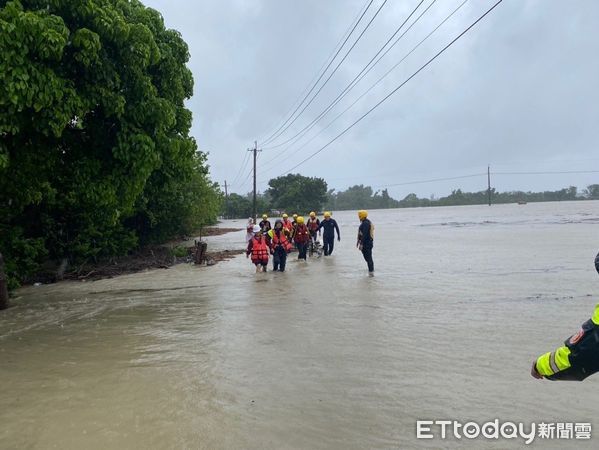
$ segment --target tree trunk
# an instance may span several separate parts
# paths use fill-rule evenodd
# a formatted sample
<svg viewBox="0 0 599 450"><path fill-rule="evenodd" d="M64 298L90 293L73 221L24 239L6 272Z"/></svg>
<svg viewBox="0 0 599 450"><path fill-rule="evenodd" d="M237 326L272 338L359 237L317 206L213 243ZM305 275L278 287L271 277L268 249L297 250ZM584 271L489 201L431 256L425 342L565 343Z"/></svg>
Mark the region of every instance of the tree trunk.
<svg viewBox="0 0 599 450"><path fill-rule="evenodd" d="M0 252L0 310L8 308L8 292L7 279L4 270L4 262L2 254Z"/></svg>

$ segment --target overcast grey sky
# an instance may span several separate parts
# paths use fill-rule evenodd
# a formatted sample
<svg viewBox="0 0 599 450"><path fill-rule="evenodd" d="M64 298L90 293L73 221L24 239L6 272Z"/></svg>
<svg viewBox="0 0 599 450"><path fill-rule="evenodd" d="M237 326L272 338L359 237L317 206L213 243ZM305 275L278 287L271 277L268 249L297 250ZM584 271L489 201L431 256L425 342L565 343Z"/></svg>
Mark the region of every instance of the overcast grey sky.
<svg viewBox="0 0 599 450"><path fill-rule="evenodd" d="M599 170L599 58L599 2L594 0L504 0L491 14L354 128L294 172L325 178L331 188L342 190L354 184L367 184L376 188L414 181L483 173L489 163L495 172ZM367 2L360 0L144 0L145 4L161 12L168 27L179 31L190 47L190 67L195 77L195 94L189 105L194 115L193 133L201 149L209 152L212 179L233 184L232 192L246 193L251 190L250 165L234 180L253 141L265 139L284 119ZM341 103L294 146L278 156L287 146L263 150L258 160L258 189L265 190L269 179L282 174L320 148L391 91L496 2L484 0L471 0L363 99L304 148L297 149L319 131L403 57L464 0L437 0L419 21ZM270 145L285 141L314 119L358 73L421 0L389 0L366 33L317 98L289 130ZM599 183L599 174L493 175L492 184L498 190L542 190ZM450 194L451 189L485 190L486 176L470 178L388 188L391 195L399 200L412 191L421 196ZM349 44L384 1L375 0ZM425 0L413 19L434 0Z"/></svg>

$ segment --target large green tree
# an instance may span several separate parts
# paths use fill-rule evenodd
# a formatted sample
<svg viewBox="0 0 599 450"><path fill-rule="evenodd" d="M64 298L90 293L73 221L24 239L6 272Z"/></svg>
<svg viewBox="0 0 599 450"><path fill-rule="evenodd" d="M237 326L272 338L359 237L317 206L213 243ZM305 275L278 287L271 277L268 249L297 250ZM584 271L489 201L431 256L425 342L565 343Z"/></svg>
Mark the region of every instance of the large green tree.
<svg viewBox="0 0 599 450"><path fill-rule="evenodd" d="M271 199L271 203L274 208L290 212L296 212L301 214L305 214L313 210L320 210L326 201L327 189L327 184L322 178L310 177L306 177L299 174L288 174L288 175L275 178L269 181L269 188L267 192Z"/></svg>
<svg viewBox="0 0 599 450"><path fill-rule="evenodd" d="M176 31L166 29L160 14L136 0L0 0L0 199L0 248L6 258L8 275L27 274L44 258L85 258L124 253L138 245L139 240L159 240L215 219L221 195L209 179L204 155L189 134L192 117L183 102L192 95L193 78L186 64L189 58L188 47Z"/></svg>

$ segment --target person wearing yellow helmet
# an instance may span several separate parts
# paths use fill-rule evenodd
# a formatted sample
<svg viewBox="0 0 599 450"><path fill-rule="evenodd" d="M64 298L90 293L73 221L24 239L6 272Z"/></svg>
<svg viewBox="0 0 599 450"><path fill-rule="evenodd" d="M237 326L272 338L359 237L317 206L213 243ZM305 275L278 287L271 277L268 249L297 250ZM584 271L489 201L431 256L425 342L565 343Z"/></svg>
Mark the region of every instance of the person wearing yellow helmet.
<svg viewBox="0 0 599 450"><path fill-rule="evenodd" d="M320 221L317 217L315 212L313 211L309 213L310 217L307 224L308 230L309 228L311 238L316 245L317 239L317 235L320 236L319 225L320 227Z"/></svg>
<svg viewBox="0 0 599 450"><path fill-rule="evenodd" d="M283 220L282 219L283 229L287 237L290 239L292 235L293 228L293 224L289 218L288 214L284 213L282 216Z"/></svg>
<svg viewBox="0 0 599 450"><path fill-rule="evenodd" d="M264 234L268 233L268 231L270 231L272 227L270 221L268 220L268 216L267 214L263 214L262 217L262 221L258 224Z"/></svg>
<svg viewBox="0 0 599 450"><path fill-rule="evenodd" d="M293 241L294 245L294 246L297 250L297 244L294 239L295 233L296 233L297 223L298 214L296 213L295 212L292 216L292 226L291 231L289 235L290 240Z"/></svg>
<svg viewBox="0 0 599 450"><path fill-rule="evenodd" d="M328 256L332 254L334 247L335 230L337 233L337 240L340 241L340 234L338 225L336 221L331 218L331 212L327 211L324 214L324 220L320 222L318 230L323 229L323 239L324 255Z"/></svg>
<svg viewBox="0 0 599 450"><path fill-rule="evenodd" d="M302 259L307 262L307 245L310 238L310 234L308 229L305 223L304 217L298 216L296 220L296 225L294 229L293 239L295 244L298 250L298 259Z"/></svg>
<svg viewBox="0 0 599 450"><path fill-rule="evenodd" d="M374 226L368 218L368 213L365 209L358 212L358 217L361 223L358 230L357 247L362 253L364 258L367 263L369 273L369 277L374 275L374 264L372 256L374 233Z"/></svg>

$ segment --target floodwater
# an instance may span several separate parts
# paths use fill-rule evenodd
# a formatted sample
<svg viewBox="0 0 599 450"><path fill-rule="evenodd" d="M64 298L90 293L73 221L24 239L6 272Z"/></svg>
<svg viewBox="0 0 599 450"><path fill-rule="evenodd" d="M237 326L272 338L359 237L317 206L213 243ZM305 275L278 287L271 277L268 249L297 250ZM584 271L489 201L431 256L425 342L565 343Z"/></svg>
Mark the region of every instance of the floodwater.
<svg viewBox="0 0 599 450"><path fill-rule="evenodd" d="M535 440L532 447L569 448L596 448L599 437L599 375L580 383L537 381L528 375L533 358L558 346L589 318L599 297L599 279L592 263L599 248L599 202L580 202L370 211L376 230L374 254L377 276L369 279L365 263L354 246L358 222L354 212L335 212L342 238L331 257L309 260L307 264L291 259L286 273L256 274L244 255L212 267L186 265L94 282L71 282L19 289L13 308L0 314L0 449L146 449L153 448L258 449L461 448L523 448L524 440L445 439L416 440L416 420L490 421L592 423L592 440ZM234 248L243 245L244 231L211 238L210 249ZM242 221L227 221L222 225L244 227Z"/></svg>

